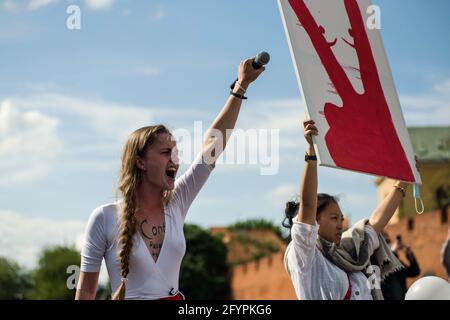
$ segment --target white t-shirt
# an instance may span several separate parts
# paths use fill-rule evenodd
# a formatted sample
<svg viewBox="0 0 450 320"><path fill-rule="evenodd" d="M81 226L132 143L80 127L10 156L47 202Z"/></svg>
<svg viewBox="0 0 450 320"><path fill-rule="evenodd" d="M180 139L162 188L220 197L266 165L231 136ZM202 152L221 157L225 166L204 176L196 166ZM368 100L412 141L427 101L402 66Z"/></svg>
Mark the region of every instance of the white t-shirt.
<svg viewBox="0 0 450 320"><path fill-rule="evenodd" d="M298 299L303 300L343 300L348 290L348 278L346 272L341 269L327 259L317 247L316 242L318 235L319 225L311 225L294 221L291 231L292 240L286 249L285 258L285 263L291 278ZM351 300L372 300L369 283L367 277L361 272L354 272L349 275L352 288ZM368 247L370 256L379 246L379 240L374 228L366 224L365 229L368 235Z"/></svg>
<svg viewBox="0 0 450 320"><path fill-rule="evenodd" d="M126 287L126 299L157 299L169 296L170 292L178 291L180 266L186 250L186 244L183 229L186 214L192 202L208 178L214 166L203 163L199 156L186 172L176 180L172 199L165 208L165 236L159 256L156 263L150 254L139 232L135 233L130 263L130 270ZM121 200L115 203L103 205L95 209L89 219L85 234L85 239L81 254L81 271L88 272L99 272L102 260L104 258L111 282L112 292L116 291L121 282L120 265L118 258L117 235L119 227L118 218L118 213L122 214L121 208Z"/></svg>

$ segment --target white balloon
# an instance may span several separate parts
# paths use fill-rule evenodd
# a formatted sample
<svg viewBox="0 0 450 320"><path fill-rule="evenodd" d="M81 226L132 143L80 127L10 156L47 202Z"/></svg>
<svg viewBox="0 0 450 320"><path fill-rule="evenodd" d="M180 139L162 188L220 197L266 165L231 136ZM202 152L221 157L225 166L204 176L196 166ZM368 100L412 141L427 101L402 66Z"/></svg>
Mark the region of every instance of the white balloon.
<svg viewBox="0 0 450 320"><path fill-rule="evenodd" d="M450 283L443 279L438 277L432 276L428 276L419 279L413 283L406 293L405 300L450 300Z"/></svg>

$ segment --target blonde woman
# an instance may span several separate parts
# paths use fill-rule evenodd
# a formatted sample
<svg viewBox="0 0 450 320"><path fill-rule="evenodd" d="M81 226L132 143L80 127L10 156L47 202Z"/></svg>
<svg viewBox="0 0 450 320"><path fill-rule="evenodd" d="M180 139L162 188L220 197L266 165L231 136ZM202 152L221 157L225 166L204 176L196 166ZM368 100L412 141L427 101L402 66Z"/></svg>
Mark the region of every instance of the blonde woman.
<svg viewBox="0 0 450 320"><path fill-rule="evenodd" d="M232 130L237 120L244 94L248 87L265 69L253 69L252 58L241 62L238 68L238 79L223 108L209 129L200 154L187 171L179 178L175 179L179 166L176 154L176 145L168 129L161 125L140 128L131 134L124 147L120 173L119 190L123 198L118 202L101 206L95 209L90 217L86 230L84 246L81 255L81 271L75 299L95 299L101 261L105 260L113 291L112 299L167 299L180 300L185 298L178 290L180 266L186 249L183 226L187 212L192 202L206 181L214 166L214 162L224 149L227 142L227 130Z"/></svg>

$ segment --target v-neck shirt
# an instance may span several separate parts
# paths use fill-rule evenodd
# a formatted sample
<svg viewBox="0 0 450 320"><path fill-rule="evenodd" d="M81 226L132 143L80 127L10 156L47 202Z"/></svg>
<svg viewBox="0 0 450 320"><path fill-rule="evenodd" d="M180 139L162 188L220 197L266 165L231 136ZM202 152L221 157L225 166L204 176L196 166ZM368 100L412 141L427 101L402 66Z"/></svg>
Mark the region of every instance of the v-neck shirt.
<svg viewBox="0 0 450 320"><path fill-rule="evenodd" d="M133 247L130 259L130 270L127 281L125 299L159 299L177 291L179 287L179 275L181 263L186 251L186 243L183 230L184 223L188 209L208 178L215 165L203 163L201 156L197 158L185 173L176 180L172 198L165 208L165 236L159 256L156 262L151 255L141 235L137 231L133 238ZM81 255L81 272L99 272L104 258L111 283L112 292L116 291L121 281L120 266L117 243L119 226L119 216L122 212L121 207L122 201L120 200L114 203L106 204L94 209L89 219L86 230Z"/></svg>

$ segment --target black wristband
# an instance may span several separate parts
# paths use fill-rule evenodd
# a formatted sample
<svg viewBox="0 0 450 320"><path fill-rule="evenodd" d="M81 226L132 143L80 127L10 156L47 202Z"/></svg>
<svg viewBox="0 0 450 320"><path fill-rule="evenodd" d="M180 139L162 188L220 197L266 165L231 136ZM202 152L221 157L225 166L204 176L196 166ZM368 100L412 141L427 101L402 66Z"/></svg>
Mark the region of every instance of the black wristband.
<svg viewBox="0 0 450 320"><path fill-rule="evenodd" d="M245 100L248 98L243 95L240 95L232 91L230 91L230 94L240 99Z"/></svg>
<svg viewBox="0 0 450 320"><path fill-rule="evenodd" d="M305 161L310 161L308 160L317 161L317 159L316 155L311 155L305 154Z"/></svg>

